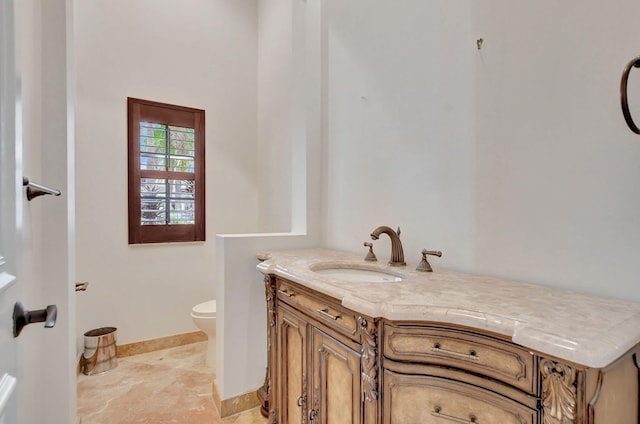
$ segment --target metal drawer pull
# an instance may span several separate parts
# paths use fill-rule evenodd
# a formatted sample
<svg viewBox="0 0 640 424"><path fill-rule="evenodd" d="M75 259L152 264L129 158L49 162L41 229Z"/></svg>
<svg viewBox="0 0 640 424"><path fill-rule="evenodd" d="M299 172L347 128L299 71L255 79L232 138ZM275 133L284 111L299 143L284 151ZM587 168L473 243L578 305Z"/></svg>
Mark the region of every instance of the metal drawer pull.
<svg viewBox="0 0 640 424"><path fill-rule="evenodd" d="M431 349L431 351L458 357L461 358L468 359L476 361L480 360L480 359L475 350L470 350L470 353L468 354L458 352L444 349L441 348L441 344L436 342Z"/></svg>
<svg viewBox="0 0 640 424"><path fill-rule="evenodd" d="M306 402L306 397L307 396L303 395L297 398L297 406L302 407Z"/></svg>
<svg viewBox="0 0 640 424"><path fill-rule="evenodd" d="M282 296L290 297L294 297L295 295L295 293L290 293L284 290L280 290L279 288L278 293L284 295Z"/></svg>
<svg viewBox="0 0 640 424"><path fill-rule="evenodd" d="M341 315L333 315L328 312L329 308L327 307L323 309L319 309L315 312L317 312L331 319L336 320L341 318Z"/></svg>
<svg viewBox="0 0 640 424"><path fill-rule="evenodd" d="M436 417L441 418L462 424L481 424L477 421L477 417L473 414L470 414L468 420L448 415L441 413L442 408L439 406L435 406L434 410L431 414Z"/></svg>

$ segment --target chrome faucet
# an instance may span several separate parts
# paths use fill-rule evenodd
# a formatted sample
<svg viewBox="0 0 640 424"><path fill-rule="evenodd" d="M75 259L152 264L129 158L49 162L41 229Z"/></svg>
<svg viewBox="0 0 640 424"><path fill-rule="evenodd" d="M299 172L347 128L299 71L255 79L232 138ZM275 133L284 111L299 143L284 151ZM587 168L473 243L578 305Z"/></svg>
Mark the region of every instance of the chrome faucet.
<svg viewBox="0 0 640 424"><path fill-rule="evenodd" d="M402 266L406 265L403 251L402 244L399 237L400 233L400 229L399 226L397 232L387 226L380 226L371 233L371 238L376 241L382 233L386 234L390 237L391 243L391 256L389 261L389 265L394 266Z"/></svg>

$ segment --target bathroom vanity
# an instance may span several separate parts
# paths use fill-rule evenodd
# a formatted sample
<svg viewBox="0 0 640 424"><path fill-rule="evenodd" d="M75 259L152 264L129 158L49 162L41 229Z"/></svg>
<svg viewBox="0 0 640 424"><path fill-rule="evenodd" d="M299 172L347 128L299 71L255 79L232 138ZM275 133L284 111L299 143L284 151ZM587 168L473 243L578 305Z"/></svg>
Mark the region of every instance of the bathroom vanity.
<svg viewBox="0 0 640 424"><path fill-rule="evenodd" d="M639 424L640 304L437 269L432 273L414 271L415 266L389 267L382 263L367 263L355 255L321 249L274 252L257 267L264 274L268 315L269 423L273 423L460 424Z"/></svg>

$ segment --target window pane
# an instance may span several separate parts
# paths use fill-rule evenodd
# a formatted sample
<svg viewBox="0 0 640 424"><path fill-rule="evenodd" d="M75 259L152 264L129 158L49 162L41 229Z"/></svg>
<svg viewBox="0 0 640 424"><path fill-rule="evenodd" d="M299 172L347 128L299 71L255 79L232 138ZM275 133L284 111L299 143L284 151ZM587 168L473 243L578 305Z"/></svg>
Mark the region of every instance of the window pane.
<svg viewBox="0 0 640 424"><path fill-rule="evenodd" d="M156 123L140 122L140 166L142 170L166 170L167 140L167 130L165 125Z"/></svg>
<svg viewBox="0 0 640 424"><path fill-rule="evenodd" d="M141 178L141 225L163 225L170 224L174 225L185 224L195 224L195 181L191 180L173 180ZM167 194L169 198L169 213L167 217Z"/></svg>
<svg viewBox="0 0 640 424"><path fill-rule="evenodd" d="M170 220L171 224L195 224L195 180L169 180L170 200Z"/></svg>
<svg viewBox="0 0 640 424"><path fill-rule="evenodd" d="M193 199L195 191L195 180L169 180L170 198L189 199Z"/></svg>
<svg viewBox="0 0 640 424"><path fill-rule="evenodd" d="M169 135L170 157L169 170L179 172L188 172L193 173L195 164L195 134L194 129L174 126L169 126Z"/></svg>
<svg viewBox="0 0 640 424"><path fill-rule="evenodd" d="M166 225L166 180L162 179L156 179L142 178L140 190L141 196L141 225Z"/></svg>
<svg viewBox="0 0 640 424"><path fill-rule="evenodd" d="M170 218L171 224L195 224L195 212L194 208L195 204L193 200L173 200L172 198L171 203Z"/></svg>

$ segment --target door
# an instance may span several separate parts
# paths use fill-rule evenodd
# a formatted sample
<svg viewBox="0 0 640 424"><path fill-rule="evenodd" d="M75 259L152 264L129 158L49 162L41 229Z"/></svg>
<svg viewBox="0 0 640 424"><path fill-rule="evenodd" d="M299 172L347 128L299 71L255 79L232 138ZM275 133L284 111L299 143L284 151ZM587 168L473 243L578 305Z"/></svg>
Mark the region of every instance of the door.
<svg viewBox="0 0 640 424"><path fill-rule="evenodd" d="M4 417L0 424L33 424L43 422L58 424L75 423L75 310L73 303L73 191L71 154L73 150L69 131L72 105L68 82L67 51L71 41L67 34L67 18L73 0L0 0L0 119L2 126L0 141L0 221L0 257L0 353L0 406ZM16 339L13 335L12 318L14 306L19 300L28 311L43 309L48 305L58 305L58 319L55 327L45 329L43 323L28 325ZM28 176L32 181L62 190L61 197L43 196L28 202L22 182L23 176Z"/></svg>
<svg viewBox="0 0 640 424"><path fill-rule="evenodd" d="M16 258L10 254L15 252L10 247L16 245L16 197L17 189L15 177L15 114L15 97L13 89L14 62L13 47L13 10L11 2L4 1L0 3L0 320L3 324L0 328L0 424L17 423L17 398L16 391L18 370L17 365L17 345L13 339L12 328L9 324L12 318L13 306L18 297L16 281Z"/></svg>
<svg viewBox="0 0 640 424"><path fill-rule="evenodd" d="M325 424L361 424L362 420L361 365L361 355L315 327L311 327L312 353L312 383L310 399L308 400L310 421Z"/></svg>
<svg viewBox="0 0 640 424"><path fill-rule="evenodd" d="M271 375L275 382L277 397L278 423L301 424L306 422L307 406L307 332L308 324L295 313L282 306L278 309L277 324L277 362L276 375Z"/></svg>

